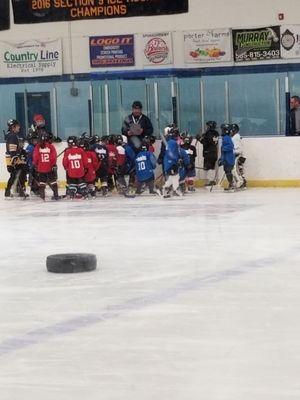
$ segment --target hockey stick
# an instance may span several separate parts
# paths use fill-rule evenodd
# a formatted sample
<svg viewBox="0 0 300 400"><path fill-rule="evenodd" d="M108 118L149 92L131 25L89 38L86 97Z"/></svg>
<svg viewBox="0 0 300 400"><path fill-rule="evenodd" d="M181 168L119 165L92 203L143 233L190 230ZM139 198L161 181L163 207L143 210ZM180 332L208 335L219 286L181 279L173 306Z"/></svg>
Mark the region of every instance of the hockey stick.
<svg viewBox="0 0 300 400"><path fill-rule="evenodd" d="M219 166L216 170L214 178L214 182L217 182L217 178L219 173ZM216 186L220 184L223 180L224 179L225 171L224 174L223 174L221 179ZM216 185L212 185L210 189L210 192L212 192L213 186L214 186Z"/></svg>

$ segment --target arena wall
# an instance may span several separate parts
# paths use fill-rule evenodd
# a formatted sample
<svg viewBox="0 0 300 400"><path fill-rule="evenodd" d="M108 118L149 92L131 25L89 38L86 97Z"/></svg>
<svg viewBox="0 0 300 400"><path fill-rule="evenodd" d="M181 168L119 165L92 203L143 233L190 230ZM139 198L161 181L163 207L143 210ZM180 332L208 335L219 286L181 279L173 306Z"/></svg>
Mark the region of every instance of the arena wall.
<svg viewBox="0 0 300 400"><path fill-rule="evenodd" d="M183 47L181 32L185 30L217 28L241 28L265 26L283 24L299 24L299 2L295 0L283 3L279 0L247 1L227 0L229 1L214 0L207 2L199 0L189 0L189 12L184 14L141 17L120 18L63 22L55 22L49 23L16 25L11 20L11 30L0 32L0 41L21 41L32 39L63 38L63 70L64 74L75 73L85 73L96 69L90 69L88 38L93 35L132 34L167 31L174 32L173 43L175 59L174 67L190 67L184 64L182 47ZM136 52L136 66L127 69L138 69L142 67L140 52L137 47ZM284 20L279 21L278 16L279 12L284 14ZM284 63L284 60L279 60L275 63ZM223 64L217 63L215 67L219 67Z"/></svg>
<svg viewBox="0 0 300 400"><path fill-rule="evenodd" d="M246 176L249 186L258 187L300 187L300 172L299 165L300 143L300 137L262 137L256 138L243 138L244 154L246 158L245 170ZM0 187L3 188L8 178L8 174L5 165L5 146L1 143L0 148L1 169L0 167ZM59 180L62 186L65 181L65 173L61 164L62 156L58 164L58 169ZM198 154L197 163L197 167L202 167L202 146L198 143L197 148ZM202 169L197 169L198 186L203 184L204 173ZM55 144L58 154L65 149L66 143ZM156 142L156 149L160 148L159 142Z"/></svg>

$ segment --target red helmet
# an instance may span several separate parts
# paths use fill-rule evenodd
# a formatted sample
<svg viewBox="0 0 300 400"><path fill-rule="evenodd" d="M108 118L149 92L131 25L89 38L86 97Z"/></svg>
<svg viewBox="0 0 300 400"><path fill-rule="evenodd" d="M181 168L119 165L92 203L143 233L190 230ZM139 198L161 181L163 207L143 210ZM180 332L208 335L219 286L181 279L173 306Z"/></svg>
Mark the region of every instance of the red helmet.
<svg viewBox="0 0 300 400"><path fill-rule="evenodd" d="M39 127L37 128L45 127L45 120L42 114L35 114L33 118L33 123L34 121L35 126Z"/></svg>

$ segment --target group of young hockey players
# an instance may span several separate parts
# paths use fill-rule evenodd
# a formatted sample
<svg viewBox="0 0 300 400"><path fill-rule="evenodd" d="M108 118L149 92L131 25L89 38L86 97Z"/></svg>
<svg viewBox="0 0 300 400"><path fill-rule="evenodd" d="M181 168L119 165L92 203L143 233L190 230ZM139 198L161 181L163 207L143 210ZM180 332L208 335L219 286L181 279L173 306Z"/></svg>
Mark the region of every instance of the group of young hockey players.
<svg viewBox="0 0 300 400"><path fill-rule="evenodd" d="M10 175L5 192L5 197L10 198L16 196L26 198L26 181L30 189L30 193L46 200L46 185L50 187L53 193L51 199L58 200L63 198L76 199L94 198L99 195L106 196L113 190L126 197L134 197L141 194L148 189L150 194L162 196L166 198L173 196L181 196L188 192L195 192L194 184L196 176L196 160L197 154L195 142L199 141L203 145L204 169L207 173L207 186L217 184L217 164L222 165L229 183L228 190L247 187L243 172L243 164L245 160L242 153L241 140L236 124L222 124L221 129L222 138L221 155L218 162L218 150L219 136L215 121L206 122L207 128L204 134L195 138L185 133L180 133L176 126L170 124L163 133L160 148L156 152L159 157L155 156L155 136L140 136L136 141L129 141L126 135L93 136L89 137L85 134L80 137L69 136L67 140L67 148L58 156L54 145L55 137L47 132L45 128L45 121L42 116L35 116L34 122L26 138L28 144L25 149L25 141L20 135L20 123L13 119L8 121L8 130L6 136L6 154L7 168ZM66 193L62 196L58 194L57 167L59 157L62 157L62 164L66 173ZM155 169L161 164L162 173L155 176Z"/></svg>

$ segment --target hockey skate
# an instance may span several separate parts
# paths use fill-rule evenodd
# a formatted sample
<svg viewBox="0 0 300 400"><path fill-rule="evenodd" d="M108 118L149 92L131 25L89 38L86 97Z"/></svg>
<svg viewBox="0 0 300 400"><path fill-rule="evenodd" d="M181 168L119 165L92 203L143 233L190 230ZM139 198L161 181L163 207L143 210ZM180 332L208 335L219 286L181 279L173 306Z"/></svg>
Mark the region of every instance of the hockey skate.
<svg viewBox="0 0 300 400"><path fill-rule="evenodd" d="M231 184L226 188L224 188L224 192L228 193L232 193L236 191L236 189L234 185L232 184Z"/></svg>

